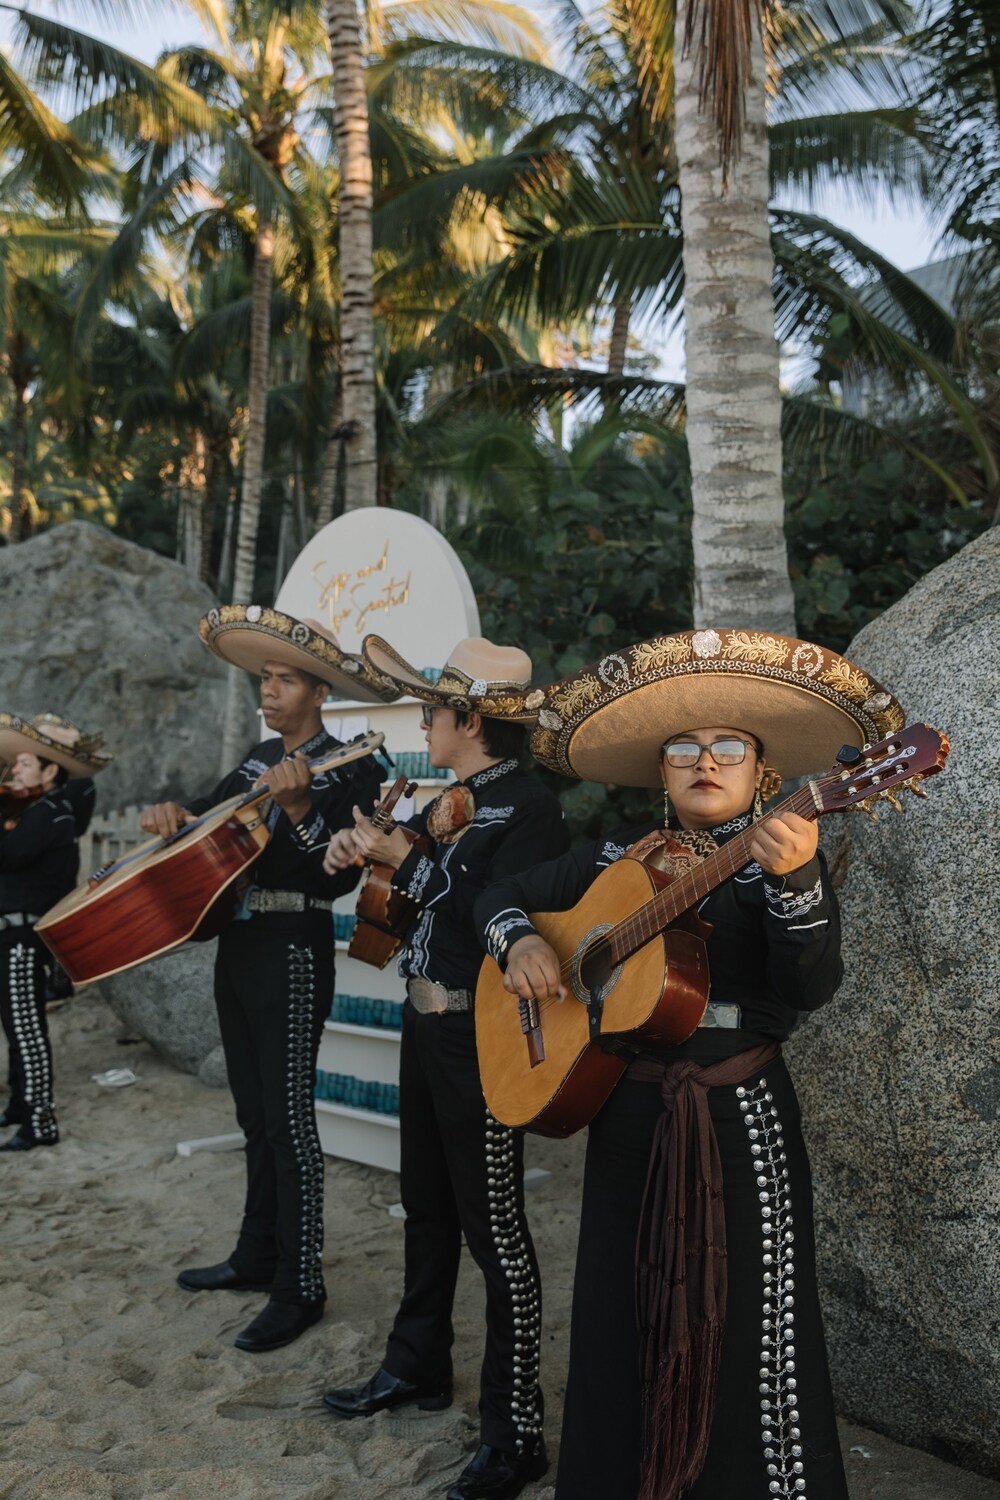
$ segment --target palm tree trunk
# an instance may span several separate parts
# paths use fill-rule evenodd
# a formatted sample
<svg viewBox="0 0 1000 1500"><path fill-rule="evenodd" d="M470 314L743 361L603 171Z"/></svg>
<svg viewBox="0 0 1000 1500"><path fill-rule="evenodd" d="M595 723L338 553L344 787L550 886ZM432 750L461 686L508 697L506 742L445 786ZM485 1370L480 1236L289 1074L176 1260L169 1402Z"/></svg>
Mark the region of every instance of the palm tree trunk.
<svg viewBox="0 0 1000 1500"><path fill-rule="evenodd" d="M27 386L17 379L12 377L14 397L10 511L10 536L12 542L24 540L30 535L31 525L27 497Z"/></svg>
<svg viewBox="0 0 1000 1500"><path fill-rule="evenodd" d="M336 497L340 458L341 440L339 434L343 418L341 405L340 386L339 380L332 404L330 425L326 441L324 458L318 486L315 531L319 531L333 520Z"/></svg>
<svg viewBox="0 0 1000 1500"><path fill-rule="evenodd" d="M244 603L253 602L265 445L270 343L270 325L274 238L273 226L264 216L259 215L253 268L248 417L243 464L243 476L235 555L233 602ZM242 743L241 706L244 686L239 668L230 668L222 742L222 768L230 769L244 748Z"/></svg>
<svg viewBox="0 0 1000 1500"><path fill-rule="evenodd" d="M607 373L613 376L622 376L624 372L631 313L629 301L627 297L615 302L614 309Z"/></svg>
<svg viewBox="0 0 1000 1500"><path fill-rule="evenodd" d="M336 105L335 129L340 168L339 220L340 228L342 420L345 436L345 510L376 505L376 465L373 298L372 286L372 169L367 98L356 0L327 0L327 17Z"/></svg>
<svg viewBox="0 0 1000 1500"><path fill-rule="evenodd" d="M768 219L768 152L765 118L764 61L759 29L755 20L753 68L747 92L742 152L732 171L728 192L723 185L718 132L710 114L699 110L699 88L694 57L675 46L676 130L684 241L687 426L693 489L694 619L696 627L737 624L794 634L794 607L784 538L779 367L771 286L773 268ZM675 37L684 36L684 8L691 0L678 0Z"/></svg>

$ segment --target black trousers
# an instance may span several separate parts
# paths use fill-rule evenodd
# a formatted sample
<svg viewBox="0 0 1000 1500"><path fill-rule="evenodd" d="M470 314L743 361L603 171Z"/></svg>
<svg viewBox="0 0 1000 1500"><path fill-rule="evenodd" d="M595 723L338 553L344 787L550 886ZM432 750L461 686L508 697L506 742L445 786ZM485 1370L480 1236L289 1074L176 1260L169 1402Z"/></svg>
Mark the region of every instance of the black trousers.
<svg viewBox="0 0 1000 1500"><path fill-rule="evenodd" d="M401 1195L406 1212L404 1293L387 1346L384 1367L397 1377L421 1382L451 1384L452 1311L463 1235L484 1278L486 1291L486 1341L481 1373L481 1441L513 1454L542 1431L542 1398L538 1383L541 1295L536 1256L524 1212L522 1136L493 1120L482 1096L472 1014L419 1015L408 1002L404 1007L400 1073Z"/></svg>
<svg viewBox="0 0 1000 1500"><path fill-rule="evenodd" d="M51 1143L58 1140L58 1128L53 1103L53 1069L44 998L48 951L30 927L9 928L0 934L0 1017L9 1048L8 1072L10 1093L6 1111L9 1120L19 1125L19 1134L29 1139Z"/></svg>
<svg viewBox="0 0 1000 1500"><path fill-rule="evenodd" d="M740 1086L712 1089L708 1095L723 1167L728 1271L728 1306L714 1419L705 1469L683 1500L847 1500L816 1287L811 1180L794 1089L783 1063L779 1059ZM570 1364L556 1492L557 1500L634 1500L638 1493L641 1453L640 1389L634 1291L636 1233L653 1129L663 1109L658 1085L623 1081L590 1126L571 1327Z"/></svg>
<svg viewBox="0 0 1000 1500"><path fill-rule="evenodd" d="M215 993L225 1057L238 1121L246 1137L247 1194L241 1230L229 1263L243 1276L272 1284L271 1297L277 1301L304 1305L325 1298L321 1261L323 1229L323 1161L315 1120L314 1091L317 1050L333 993L334 971L333 931L329 913L320 911L297 914L262 914L231 924L220 937L215 973Z"/></svg>

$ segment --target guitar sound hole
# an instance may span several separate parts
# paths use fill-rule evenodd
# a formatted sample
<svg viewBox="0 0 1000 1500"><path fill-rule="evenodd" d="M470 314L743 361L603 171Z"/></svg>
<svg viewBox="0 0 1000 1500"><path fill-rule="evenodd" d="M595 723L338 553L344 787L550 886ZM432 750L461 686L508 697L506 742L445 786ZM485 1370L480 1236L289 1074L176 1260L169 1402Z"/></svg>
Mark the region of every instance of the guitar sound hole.
<svg viewBox="0 0 1000 1500"><path fill-rule="evenodd" d="M574 994L584 1004L588 1003L594 986L599 986L605 995L613 988L621 974L621 965L615 965L610 946L601 935L613 925L609 923L590 931L573 959L571 981Z"/></svg>

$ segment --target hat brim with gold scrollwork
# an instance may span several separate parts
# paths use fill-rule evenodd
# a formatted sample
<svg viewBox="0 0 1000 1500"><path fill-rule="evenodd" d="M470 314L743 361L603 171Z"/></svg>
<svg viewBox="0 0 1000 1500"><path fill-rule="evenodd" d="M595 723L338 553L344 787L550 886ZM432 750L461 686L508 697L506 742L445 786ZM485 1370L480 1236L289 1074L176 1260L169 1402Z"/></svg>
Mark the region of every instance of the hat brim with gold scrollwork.
<svg viewBox="0 0 1000 1500"><path fill-rule="evenodd" d="M664 741L688 730L713 727L740 728L761 740L768 763L788 779L831 766L843 744L860 748L892 734L905 723L900 703L864 670L832 650L808 641L750 630L706 629L664 636L631 645L548 687L530 743L532 752L541 763L568 776L609 784L660 787L660 749Z"/></svg>
<svg viewBox="0 0 1000 1500"><path fill-rule="evenodd" d="M63 766L72 778L89 778L103 770L113 761L113 755L105 750L102 734L86 735L76 725L56 714L41 714L29 718L7 713L0 713L0 761L10 765L19 754L28 753Z"/></svg>
<svg viewBox="0 0 1000 1500"><path fill-rule="evenodd" d="M373 671L392 680L400 691L428 703L465 712L475 711L484 717L527 723L534 722L543 697L542 689L531 690L532 663L530 657L518 648L498 646L483 638L467 638L457 644L437 679L433 680L407 662L387 641L376 635L368 635L362 643L362 653Z"/></svg>
<svg viewBox="0 0 1000 1500"><path fill-rule="evenodd" d="M387 703L399 698L399 690L391 681L372 670L362 658L342 650L334 638L316 621L302 621L270 607L232 604L211 610L199 621L199 633L205 646L223 660L257 675L261 675L266 661L275 661L309 674L325 682L336 696L365 703Z"/></svg>

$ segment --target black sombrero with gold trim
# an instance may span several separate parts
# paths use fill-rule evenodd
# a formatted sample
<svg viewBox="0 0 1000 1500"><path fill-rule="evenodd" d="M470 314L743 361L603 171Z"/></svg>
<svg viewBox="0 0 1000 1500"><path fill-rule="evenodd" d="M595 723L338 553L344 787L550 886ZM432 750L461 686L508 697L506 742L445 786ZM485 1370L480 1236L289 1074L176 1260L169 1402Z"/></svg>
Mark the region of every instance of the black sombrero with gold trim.
<svg viewBox="0 0 1000 1500"><path fill-rule="evenodd" d="M75 778L90 778L107 767L114 758L105 748L102 734L87 735L76 725L59 715L48 713L27 717L0 712L0 762L12 763L18 754L29 753L62 766Z"/></svg>
<svg viewBox="0 0 1000 1500"><path fill-rule="evenodd" d="M268 660L278 661L319 678L330 686L337 696L364 702L388 703L399 697L399 690L390 680L371 669L361 657L344 651L322 624L312 620L302 621L270 607L234 604L210 610L199 622L199 634L207 648L227 662L259 675Z"/></svg>
<svg viewBox="0 0 1000 1500"><path fill-rule="evenodd" d="M763 743L767 761L787 779L831 766L841 745L864 746L894 733L905 723L900 703L859 667L832 650L807 641L749 630L706 629L663 636L623 648L547 688L530 745L539 762L570 777L622 785L660 787L659 754L663 741L687 730L715 726L735 727L755 734Z"/></svg>
<svg viewBox="0 0 1000 1500"><path fill-rule="evenodd" d="M484 638L467 638L456 645L437 679L433 680L409 664L387 641L376 635L368 635L362 643L362 653L373 672L392 680L400 691L426 702L464 712L475 711L484 717L528 723L534 722L544 695L541 689L531 690L532 663L530 657L518 648L498 646Z"/></svg>

